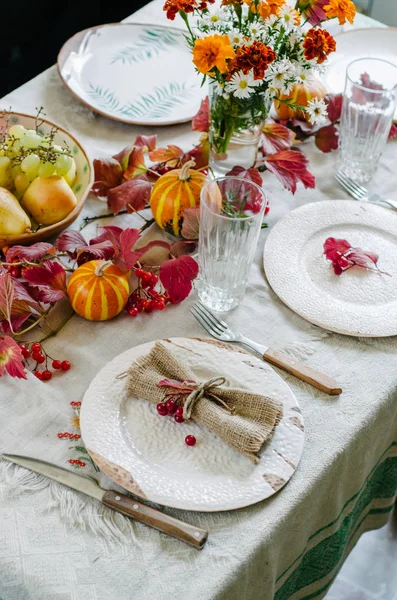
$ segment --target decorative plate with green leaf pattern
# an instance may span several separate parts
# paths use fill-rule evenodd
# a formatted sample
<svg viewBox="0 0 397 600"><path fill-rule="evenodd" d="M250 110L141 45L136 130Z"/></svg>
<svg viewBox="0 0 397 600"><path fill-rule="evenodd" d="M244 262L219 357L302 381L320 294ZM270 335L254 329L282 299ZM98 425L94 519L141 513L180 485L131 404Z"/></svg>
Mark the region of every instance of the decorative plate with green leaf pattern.
<svg viewBox="0 0 397 600"><path fill-rule="evenodd" d="M103 115L126 123L146 125L167 125L186 122L192 119L199 109L200 103L207 93L206 87L201 87L201 79L194 69L191 53L186 43L183 31L168 27L140 24L111 24L91 28L78 33L66 42L58 55L58 69L63 82L74 95L93 110Z"/></svg>

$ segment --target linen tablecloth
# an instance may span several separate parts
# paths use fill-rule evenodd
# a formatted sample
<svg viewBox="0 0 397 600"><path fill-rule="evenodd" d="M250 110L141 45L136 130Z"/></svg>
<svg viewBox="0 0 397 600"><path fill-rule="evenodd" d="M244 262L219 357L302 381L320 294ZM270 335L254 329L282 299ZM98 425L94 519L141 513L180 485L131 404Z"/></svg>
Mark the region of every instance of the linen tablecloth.
<svg viewBox="0 0 397 600"><path fill-rule="evenodd" d="M397 339L356 339L328 333L305 322L279 301L265 281L262 260L263 248L268 232L262 232L244 304L228 315L228 321L253 339L284 349L336 378L345 390L339 398L331 398L283 373L299 401L305 419L306 437L303 458L293 478L282 491L263 503L233 512L207 514L168 510L171 514L210 531L209 541L201 553L136 522L102 513L98 503L16 468L0 462L0 599L5 600L159 600L194 598L198 600L289 600L322 598L354 543L365 530L383 525L392 509L397 491ZM173 336L203 336L203 332L188 310L195 299L195 293L182 305L167 308L164 312L131 319L127 314L106 323L89 323L75 315L54 339L47 341L47 353L71 360L74 369L44 384L32 377L26 382L4 377L0 383L0 440L14 440L6 450L33 455L66 466L68 441L58 439L57 433L70 430L71 401L80 401L91 379L110 359L130 347L151 340ZM133 141L137 133L153 133L151 128L127 126L95 115L67 93L53 67L1 100L0 107L33 114L36 106L44 105L47 118L70 130L86 148L91 158L110 155ZM318 183L314 191L299 190L295 197L284 191L272 175L266 174L263 181L271 201L271 211L267 218L270 227L288 211L307 202L346 197L333 180L335 156L321 154L311 143L304 146ZM384 195L395 195L397 143L389 143L371 187ZM162 143L175 143L187 147L198 139L188 124L156 130ZM136 21L165 23L161 0L156 0L133 16ZM89 198L83 216L106 210L96 199ZM134 226L136 217L120 216L111 221L115 224ZM92 238L98 227L93 223L83 232ZM112 542L122 530L125 538ZM371 24L359 19L358 26Z"/></svg>

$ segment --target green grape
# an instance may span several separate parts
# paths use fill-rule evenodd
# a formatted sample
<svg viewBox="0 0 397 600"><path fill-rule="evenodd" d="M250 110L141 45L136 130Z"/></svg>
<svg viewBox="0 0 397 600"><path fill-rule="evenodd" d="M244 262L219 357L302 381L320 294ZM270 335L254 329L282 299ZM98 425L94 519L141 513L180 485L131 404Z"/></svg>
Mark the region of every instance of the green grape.
<svg viewBox="0 0 397 600"><path fill-rule="evenodd" d="M44 162L46 163L41 163L38 171L38 175L41 177L49 177L55 174L55 165L49 162Z"/></svg>
<svg viewBox="0 0 397 600"><path fill-rule="evenodd" d="M29 186L31 182L31 181L27 174L23 173L19 173L16 177L14 182L16 191L18 195L23 195L26 190Z"/></svg>
<svg viewBox="0 0 397 600"><path fill-rule="evenodd" d="M62 153L63 152L63 148L59 145L55 144L53 146L53 150L58 153Z"/></svg>
<svg viewBox="0 0 397 600"><path fill-rule="evenodd" d="M56 159L55 164L57 174L62 176L67 174L72 166L73 162L73 158L69 156L64 154L60 154Z"/></svg>
<svg viewBox="0 0 397 600"><path fill-rule="evenodd" d="M8 134L16 139L20 139L23 136L26 131L25 127L24 127L21 125L13 125L9 130Z"/></svg>
<svg viewBox="0 0 397 600"><path fill-rule="evenodd" d="M5 156L0 156L0 169L5 169L9 167L10 163L11 162L9 158Z"/></svg>
<svg viewBox="0 0 397 600"><path fill-rule="evenodd" d="M18 156L20 153L21 148L20 144L20 140L17 139L17 140L9 142L9 145L7 150L7 154L10 158L14 158Z"/></svg>
<svg viewBox="0 0 397 600"><path fill-rule="evenodd" d="M16 165L12 167L11 172L12 178L15 179L18 174L22 173L21 167L20 165Z"/></svg>
<svg viewBox="0 0 397 600"><path fill-rule="evenodd" d="M41 143L42 139L39 135L34 132L33 134L29 133L29 129L27 133L26 131L25 133L20 140L20 145L21 143L22 148L30 149L34 149L38 147Z"/></svg>
<svg viewBox="0 0 397 600"><path fill-rule="evenodd" d="M38 155L34 154L30 154L23 159L21 163L21 169L30 176L36 176L40 166L40 158Z"/></svg>

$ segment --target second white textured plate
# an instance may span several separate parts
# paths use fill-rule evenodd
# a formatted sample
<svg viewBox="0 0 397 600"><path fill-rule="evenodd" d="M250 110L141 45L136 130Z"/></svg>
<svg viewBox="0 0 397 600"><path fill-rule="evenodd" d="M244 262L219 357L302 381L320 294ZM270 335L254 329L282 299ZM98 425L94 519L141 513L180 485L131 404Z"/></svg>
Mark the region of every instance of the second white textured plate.
<svg viewBox="0 0 397 600"><path fill-rule="evenodd" d="M262 450L260 463L256 466L246 457L231 448L210 431L194 422L178 424L170 417L159 417L155 405L145 400L127 397L125 393L125 379L116 379L117 375L129 368L137 358L150 352L155 342L147 343L128 350L113 360L98 373L85 394L80 415L82 436L87 449L102 471L124 488L143 498L163 505L181 509L199 511L220 511L241 508L269 497L282 488L295 472L303 451L304 435L303 418L293 392L280 376L267 364L233 346L206 340L182 338L167 340L175 354L203 380L222 373L231 385L246 387L254 392L269 396L282 402L284 415L273 436ZM187 447L183 440L189 433L196 436L197 444L193 447Z"/></svg>
<svg viewBox="0 0 397 600"><path fill-rule="evenodd" d="M275 225L266 242L264 253L264 265L267 278L271 286L280 299L295 312L312 323L328 330L348 335L363 337L381 337L397 335L397 212L372 204L354 201L336 200L307 204L289 213ZM353 246L379 255L378 268L390 274L389 276L354 266L340 276L335 275L331 265L323 258L323 244L328 237L344 238Z"/></svg>

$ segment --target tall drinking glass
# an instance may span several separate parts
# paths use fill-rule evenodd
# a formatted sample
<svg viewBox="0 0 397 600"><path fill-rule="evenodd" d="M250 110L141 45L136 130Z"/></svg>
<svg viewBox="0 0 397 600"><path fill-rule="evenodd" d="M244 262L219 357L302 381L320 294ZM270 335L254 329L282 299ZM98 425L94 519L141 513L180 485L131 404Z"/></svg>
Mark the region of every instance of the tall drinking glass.
<svg viewBox="0 0 397 600"><path fill-rule="evenodd" d="M237 177L224 177L208 182L201 192L200 210L199 263L200 268L198 293L201 301L211 309L218 311L227 311L238 305L244 296L260 232L267 200L264 191L256 183Z"/></svg>
<svg viewBox="0 0 397 600"><path fill-rule="evenodd" d="M359 183L367 183L373 177L389 134L396 106L397 66L387 61L373 58L365 58L353 61L348 67L347 71L339 137L339 148L340 152L338 169Z"/></svg>

